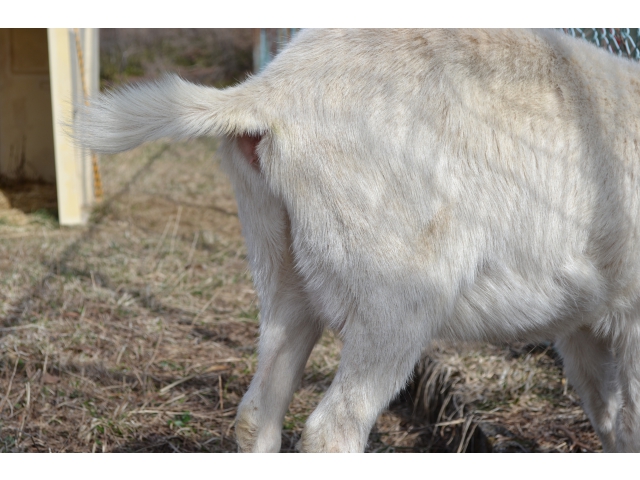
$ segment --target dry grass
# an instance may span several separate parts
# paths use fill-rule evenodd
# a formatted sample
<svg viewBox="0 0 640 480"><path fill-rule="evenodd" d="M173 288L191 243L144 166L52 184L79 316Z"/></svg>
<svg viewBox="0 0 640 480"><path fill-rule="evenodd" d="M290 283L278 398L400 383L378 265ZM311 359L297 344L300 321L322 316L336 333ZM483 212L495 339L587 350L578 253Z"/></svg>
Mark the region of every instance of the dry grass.
<svg viewBox="0 0 640 480"><path fill-rule="evenodd" d="M257 332L255 297L244 259L244 250L231 190L211 159L216 144L205 141L186 145L155 144L103 162L107 199L88 228L61 229L52 221L46 225L32 222L18 227L5 226L0 231L2 272L2 323L0 334L2 380L2 441L4 450L103 451L158 450L232 450L235 442L229 437L236 407L254 365L253 345Z"/></svg>
<svg viewBox="0 0 640 480"><path fill-rule="evenodd" d="M89 227L60 229L54 218L40 212L24 214L20 222L0 221L0 451L167 451L236 451L232 428L237 406L255 370L258 306L245 260L245 251L232 192L215 159L216 141L204 140L187 143L153 143L127 153L103 159L102 166L107 200L96 210ZM416 381L378 420L370 438L369 452L486 450L567 451L595 450L600 447L573 393L565 386L560 369L547 352L491 347L467 348L464 355L440 346L416 373ZM330 383L339 362L340 340L327 333L311 356L301 386L284 421L283 451L293 451L305 421ZM424 411L424 399L429 400L430 410Z"/></svg>
<svg viewBox="0 0 640 480"><path fill-rule="evenodd" d="M428 357L424 357L416 372L416 377L410 392L416 416L414 421L426 424L423 448L433 451L522 452L584 452L601 451L601 446L585 414L573 389L569 387L562 373L561 361L550 346L520 344L511 346L469 345L462 347L436 346Z"/></svg>

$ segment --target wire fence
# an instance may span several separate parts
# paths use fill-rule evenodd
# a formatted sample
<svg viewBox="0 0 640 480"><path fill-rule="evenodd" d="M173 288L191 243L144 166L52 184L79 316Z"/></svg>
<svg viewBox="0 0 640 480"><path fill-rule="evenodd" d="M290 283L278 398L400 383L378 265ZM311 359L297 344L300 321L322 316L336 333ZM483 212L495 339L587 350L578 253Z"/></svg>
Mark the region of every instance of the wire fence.
<svg viewBox="0 0 640 480"><path fill-rule="evenodd" d="M562 30L566 33L574 37L583 39L591 42L598 46L607 50L611 53L620 56L640 60L640 51L639 47L640 39L640 29L636 28L568 28Z"/></svg>

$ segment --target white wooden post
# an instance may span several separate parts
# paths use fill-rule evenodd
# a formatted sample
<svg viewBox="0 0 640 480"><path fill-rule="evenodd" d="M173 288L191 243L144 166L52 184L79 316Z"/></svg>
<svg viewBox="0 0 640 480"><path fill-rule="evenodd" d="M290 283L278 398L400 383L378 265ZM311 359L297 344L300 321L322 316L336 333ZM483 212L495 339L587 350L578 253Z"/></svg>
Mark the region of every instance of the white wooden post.
<svg viewBox="0 0 640 480"><path fill-rule="evenodd" d="M73 29L48 29L49 58L54 140L56 175L59 220L61 225L76 225L86 223L94 200L93 173L90 153L76 146L66 130L72 133L75 110L74 106L84 102L74 33ZM98 90L99 78L98 29L79 29L85 66L85 81L90 95Z"/></svg>

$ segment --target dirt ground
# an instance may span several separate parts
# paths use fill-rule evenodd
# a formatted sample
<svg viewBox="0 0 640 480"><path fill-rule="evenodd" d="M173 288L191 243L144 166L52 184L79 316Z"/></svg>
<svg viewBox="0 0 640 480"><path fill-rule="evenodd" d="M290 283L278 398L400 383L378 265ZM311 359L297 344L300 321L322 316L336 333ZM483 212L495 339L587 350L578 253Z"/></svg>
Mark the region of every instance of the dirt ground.
<svg viewBox="0 0 640 480"><path fill-rule="evenodd" d="M219 170L215 139L181 143L157 142L101 160L105 198L86 227L62 228L46 209L27 214L17 210L0 210L0 452L108 452L237 451L232 429L237 406L255 371L258 307L247 266L235 201L228 180ZM438 345L422 363L411 386L380 417L370 436L368 452L465 451L595 451L601 448L574 394L563 379L561 367L550 348L522 345L505 347L471 346L461 349ZM313 352L284 423L282 451L294 451L305 420L330 384L340 359L340 340L328 332Z"/></svg>

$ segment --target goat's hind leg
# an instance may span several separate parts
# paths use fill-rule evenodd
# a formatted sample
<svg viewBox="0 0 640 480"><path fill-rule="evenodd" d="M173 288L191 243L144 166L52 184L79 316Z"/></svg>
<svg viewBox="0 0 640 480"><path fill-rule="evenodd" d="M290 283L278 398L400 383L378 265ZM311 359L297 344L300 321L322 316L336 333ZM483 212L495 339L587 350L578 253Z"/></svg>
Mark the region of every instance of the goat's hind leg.
<svg viewBox="0 0 640 480"><path fill-rule="evenodd" d="M322 333L321 327L309 313L303 294L293 282L281 284L269 309L262 312L257 371L239 407L236 423L236 437L240 451L257 452L279 452L281 444L281 430L284 417L294 392L298 385L310 352Z"/></svg>
<svg viewBox="0 0 640 480"><path fill-rule="evenodd" d="M272 194L262 176L251 167L233 140L226 139L221 146L223 164L233 183L238 203L238 209L256 287L260 297L261 305L257 371L248 390L239 406L236 421L236 439L240 450L248 452L276 452L280 450L282 422L294 392L298 385L310 352L322 333L322 328L309 308L301 280L295 270L291 247L291 229L288 215L280 200Z"/></svg>
<svg viewBox="0 0 640 480"><path fill-rule="evenodd" d="M302 452L364 452L369 433L378 415L405 385L425 345L425 335L416 329L409 328L400 318L396 321L377 318L353 320L345 328L344 341L339 369L330 387L314 412L307 420L300 444Z"/></svg>

